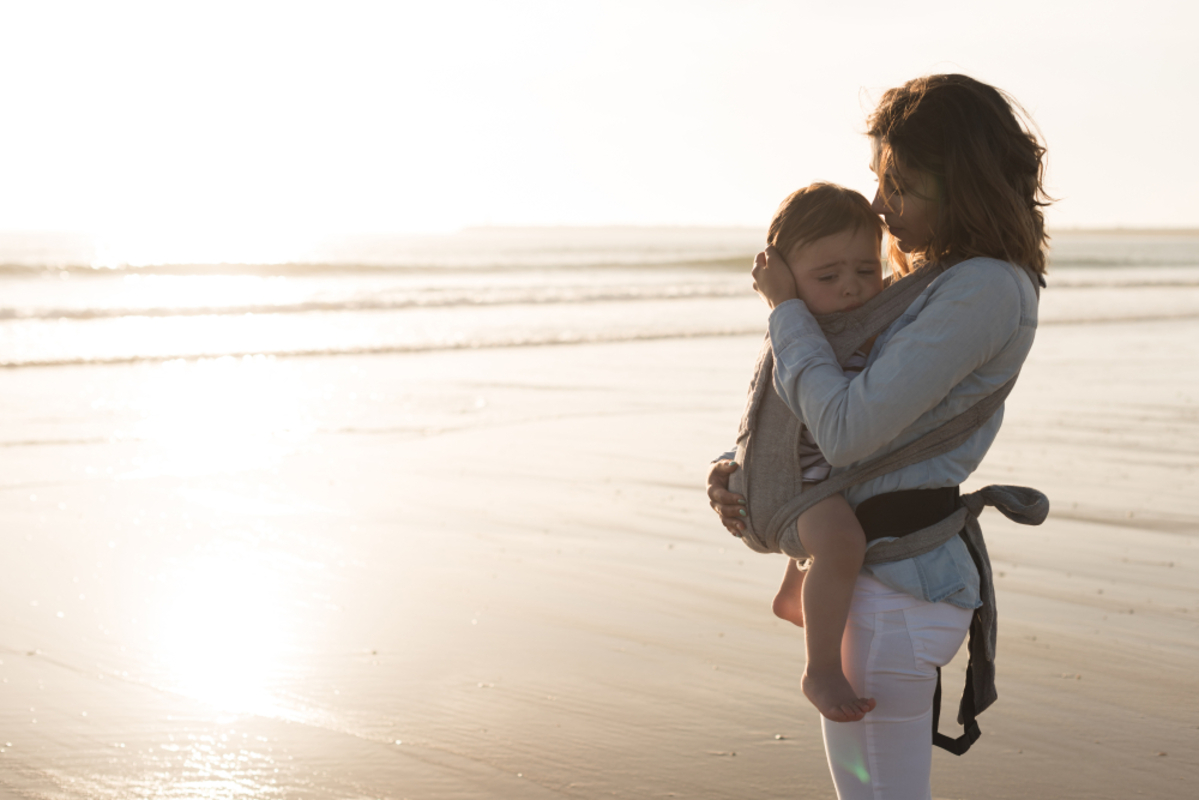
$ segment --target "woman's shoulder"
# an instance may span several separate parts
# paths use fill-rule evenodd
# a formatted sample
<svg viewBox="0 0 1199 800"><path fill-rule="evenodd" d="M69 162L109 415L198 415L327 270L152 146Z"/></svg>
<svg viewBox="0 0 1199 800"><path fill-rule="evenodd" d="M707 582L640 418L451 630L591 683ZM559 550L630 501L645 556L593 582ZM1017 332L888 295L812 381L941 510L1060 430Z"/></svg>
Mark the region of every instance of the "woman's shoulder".
<svg viewBox="0 0 1199 800"><path fill-rule="evenodd" d="M1027 290L1035 293L1035 278L1028 270L1005 260L988 257L972 257L947 267L940 277L940 282L946 283L953 282L974 284L1003 291L1014 291L1022 293Z"/></svg>
<svg viewBox="0 0 1199 800"><path fill-rule="evenodd" d="M974 257L962 261L947 268L930 287L934 296L938 294L958 300L976 299L991 306L1002 306L1010 308L1013 313L1018 314L1022 323L1035 325L1038 295L1031 274L1022 267L1000 259L985 257Z"/></svg>

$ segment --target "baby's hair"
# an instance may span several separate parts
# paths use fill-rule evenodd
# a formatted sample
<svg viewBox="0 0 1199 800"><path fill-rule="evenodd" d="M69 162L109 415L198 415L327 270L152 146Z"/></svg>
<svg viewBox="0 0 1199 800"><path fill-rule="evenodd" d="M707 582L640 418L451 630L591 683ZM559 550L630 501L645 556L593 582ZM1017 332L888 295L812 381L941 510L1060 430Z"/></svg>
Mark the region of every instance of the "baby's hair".
<svg viewBox="0 0 1199 800"><path fill-rule="evenodd" d="M786 257L796 246L808 244L823 237L866 228L881 242L883 228L881 219L871 208L870 202L858 192L831 183L817 182L796 191L786 198L775 213L768 230L767 242Z"/></svg>
<svg viewBox="0 0 1199 800"><path fill-rule="evenodd" d="M880 181L895 181L897 165L932 175L939 190L937 224L928 247L921 255L936 262L980 256L1001 258L1044 275L1048 238L1041 209L1051 203L1043 187L1046 150L1026 121L1027 113L1008 95L991 86L964 75L942 74L918 78L885 92L869 120L868 134L880 142L877 171ZM911 268L906 256L892 240L890 260L902 274Z"/></svg>

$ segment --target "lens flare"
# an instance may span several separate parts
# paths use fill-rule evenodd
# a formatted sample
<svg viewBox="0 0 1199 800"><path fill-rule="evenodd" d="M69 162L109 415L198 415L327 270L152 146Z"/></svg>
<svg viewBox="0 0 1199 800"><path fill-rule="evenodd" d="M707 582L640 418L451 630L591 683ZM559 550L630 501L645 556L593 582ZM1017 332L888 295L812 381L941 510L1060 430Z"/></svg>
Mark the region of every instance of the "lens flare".
<svg viewBox="0 0 1199 800"><path fill-rule="evenodd" d="M864 755L855 748L854 752L840 754L837 759L840 768L855 776L864 786L870 784L870 775L865 763Z"/></svg>

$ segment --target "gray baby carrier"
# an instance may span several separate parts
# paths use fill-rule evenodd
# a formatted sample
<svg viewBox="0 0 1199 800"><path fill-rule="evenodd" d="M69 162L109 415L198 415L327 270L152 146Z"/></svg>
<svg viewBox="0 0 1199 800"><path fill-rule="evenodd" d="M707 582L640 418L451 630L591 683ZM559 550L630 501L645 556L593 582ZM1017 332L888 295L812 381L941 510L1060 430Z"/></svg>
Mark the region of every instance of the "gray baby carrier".
<svg viewBox="0 0 1199 800"><path fill-rule="evenodd" d="M1016 376L970 408L907 445L804 488L799 460L799 443L802 425L774 388L772 347L768 337L757 361L737 439L736 462L740 468L730 476L729 489L746 497L747 516L741 538L753 550L764 553L783 553L798 559L807 559L795 526L800 515L813 505L845 489L958 448L1000 408L1016 382ZM959 709L958 722L965 727L965 734L955 740L937 732L940 694L940 673L934 704L933 731L935 744L960 755L981 735L974 717L997 699L994 682L995 606L990 563L977 519L984 506L994 506L1012 520L1025 524L1040 524L1048 514L1048 499L1038 491L1026 487L989 486L960 498L957 510L939 522L897 539L879 541L867 549L865 564L875 564L908 559L933 550L957 535L963 538L980 572L983 606L976 611L971 625L966 689ZM930 263L885 287L884 291L854 311L815 317L841 365L864 343L890 326L947 267Z"/></svg>

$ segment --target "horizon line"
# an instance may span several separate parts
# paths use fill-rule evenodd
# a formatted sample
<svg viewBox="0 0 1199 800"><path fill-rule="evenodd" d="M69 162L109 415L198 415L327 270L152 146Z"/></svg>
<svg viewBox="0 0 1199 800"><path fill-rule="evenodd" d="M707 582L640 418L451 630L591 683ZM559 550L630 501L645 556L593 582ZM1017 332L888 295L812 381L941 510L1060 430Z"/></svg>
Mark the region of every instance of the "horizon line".
<svg viewBox="0 0 1199 800"><path fill-rule="evenodd" d="M325 240L343 238L366 237L402 237L441 236L478 231L592 230L761 230L767 226L739 223L522 223L518 224L470 224L451 229L433 229L422 231L378 231L332 232L321 238ZM1088 225L1046 226L1048 234L1063 233L1087 233L1091 234L1114 233L1149 234L1199 234L1199 226L1144 226L1122 224L1118 225ZM76 230L44 228L0 229L0 236L55 236L89 238L103 238L105 234Z"/></svg>

